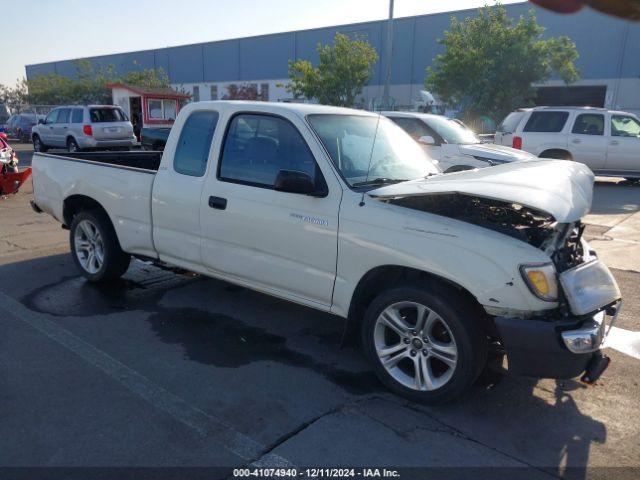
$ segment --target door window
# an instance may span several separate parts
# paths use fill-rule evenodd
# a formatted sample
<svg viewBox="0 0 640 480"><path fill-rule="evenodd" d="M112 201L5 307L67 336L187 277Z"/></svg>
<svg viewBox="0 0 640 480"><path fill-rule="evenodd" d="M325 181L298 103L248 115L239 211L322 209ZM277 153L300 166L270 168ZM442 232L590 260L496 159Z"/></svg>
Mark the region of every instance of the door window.
<svg viewBox="0 0 640 480"><path fill-rule="evenodd" d="M600 114L579 114L576 119L572 131L573 134L596 135L604 135L604 115Z"/></svg>
<svg viewBox="0 0 640 480"><path fill-rule="evenodd" d="M273 188L279 170L292 170L306 173L315 181L317 173L315 160L306 143L296 128L289 122L279 117L253 114L241 114L234 117L228 130L219 167L219 179L269 188Z"/></svg>
<svg viewBox="0 0 640 480"><path fill-rule="evenodd" d="M206 170L207 162L214 132L218 119L218 113L214 111L195 111L186 120L181 131L174 157L174 170L180 174L199 177L203 176Z"/></svg>
<svg viewBox="0 0 640 480"><path fill-rule="evenodd" d="M390 117L393 122L395 123L408 133L414 140L418 140L424 136L432 136L437 143L441 143L441 137L432 129L423 122L417 119L398 117Z"/></svg>
<svg viewBox="0 0 640 480"><path fill-rule="evenodd" d="M74 123L82 123L83 121L83 109L73 109L72 117L71 122Z"/></svg>
<svg viewBox="0 0 640 480"><path fill-rule="evenodd" d="M544 132L548 133L555 132L559 132L563 129L568 117L568 112L558 111L549 111L547 112L537 111L532 113L523 130L525 132Z"/></svg>
<svg viewBox="0 0 640 480"><path fill-rule="evenodd" d="M46 125L47 124L51 124L56 123L58 116L58 112L61 110L52 110L47 116L45 120Z"/></svg>
<svg viewBox="0 0 640 480"><path fill-rule="evenodd" d="M56 124L57 123L61 124L64 123L69 123L70 113L70 109L67 108L59 110L59 111Z"/></svg>
<svg viewBox="0 0 640 480"><path fill-rule="evenodd" d="M640 123L634 118L629 116L617 115L613 115L611 119L611 135L613 136L636 137L640 137Z"/></svg>

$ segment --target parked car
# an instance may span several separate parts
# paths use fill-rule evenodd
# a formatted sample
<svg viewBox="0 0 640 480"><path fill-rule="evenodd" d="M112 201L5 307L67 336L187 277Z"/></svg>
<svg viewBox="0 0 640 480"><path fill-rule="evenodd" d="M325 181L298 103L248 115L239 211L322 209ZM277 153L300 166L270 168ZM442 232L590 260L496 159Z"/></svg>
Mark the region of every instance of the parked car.
<svg viewBox="0 0 640 480"><path fill-rule="evenodd" d="M141 141L141 145L144 150L163 151L171 129L172 128L160 127L155 128L151 127L143 127L140 133Z"/></svg>
<svg viewBox="0 0 640 480"><path fill-rule="evenodd" d="M67 106L55 108L32 129L32 139L35 151L45 152L50 148L65 148L70 152L81 150L103 150L112 149L129 150L137 141L133 133L133 126L120 107L109 105L89 105L87 106Z"/></svg>
<svg viewBox="0 0 640 480"><path fill-rule="evenodd" d="M444 402L456 398L471 385L484 368L490 346L506 352L511 372L538 377L568 378L583 374L584 381L595 381L609 363L600 351L607 324L617 312L621 295L612 274L584 240L580 220L590 210L594 176L583 164L553 160L511 162L490 168L441 175L420 146L391 121L374 113L318 105L257 102L196 102L181 109L163 152L78 153L61 156L34 153L34 210L49 213L69 229L72 260L89 282L103 282L125 274L132 256L151 259L238 284L347 319L346 335L358 328L364 349L381 381L395 392L426 402Z"/></svg>
<svg viewBox="0 0 640 480"><path fill-rule="evenodd" d="M1 132L0 137L0 199L7 195L17 193L19 189L29 177L31 174L31 168L27 168L20 171L18 167L18 158L12 147L7 143L5 134Z"/></svg>
<svg viewBox="0 0 640 480"><path fill-rule="evenodd" d="M475 133L459 121L438 115L408 112L382 112L382 114L394 121L426 149L430 157L438 161L442 170L446 173L476 168L480 168L517 161L534 159L535 156L523 151L498 145L484 143Z"/></svg>
<svg viewBox="0 0 640 480"><path fill-rule="evenodd" d="M7 121L7 132L11 137L15 138L24 143L30 142L32 137L32 128L37 124L39 120L44 119L44 115L38 115L30 113L15 114Z"/></svg>
<svg viewBox="0 0 640 480"><path fill-rule="evenodd" d="M496 142L530 152L540 157L570 160L586 164L596 175L620 176L629 179L640 179L640 119L631 113L588 107L537 107L518 110L509 114L497 128Z"/></svg>

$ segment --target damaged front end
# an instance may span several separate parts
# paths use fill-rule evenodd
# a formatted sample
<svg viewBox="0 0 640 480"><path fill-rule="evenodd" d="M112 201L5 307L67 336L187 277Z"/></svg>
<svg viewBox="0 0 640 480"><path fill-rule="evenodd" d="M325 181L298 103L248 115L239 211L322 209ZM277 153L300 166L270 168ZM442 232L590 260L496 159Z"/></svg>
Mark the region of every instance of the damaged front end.
<svg viewBox="0 0 640 480"><path fill-rule="evenodd" d="M489 318L489 334L494 345L508 357L510 372L519 375L552 378L573 378L585 372L582 379L589 382L596 381L608 364L609 359L601 354L600 348L608 330L615 321L620 308L620 294L614 278L583 239L585 227L579 220L565 223L558 222L551 214L515 203L460 193L440 193L434 194L378 199L387 203L462 221L513 237L545 252L552 261L551 273L557 283L557 294L550 300L558 304L556 308L532 313L526 317L495 314ZM523 278L527 280L525 272L521 271Z"/></svg>
<svg viewBox="0 0 640 480"><path fill-rule="evenodd" d="M381 201L462 221L496 231L528 243L536 248L540 248L547 243L554 233L555 220L552 216L538 210L518 204L459 193L444 193L438 194L400 197L383 199Z"/></svg>

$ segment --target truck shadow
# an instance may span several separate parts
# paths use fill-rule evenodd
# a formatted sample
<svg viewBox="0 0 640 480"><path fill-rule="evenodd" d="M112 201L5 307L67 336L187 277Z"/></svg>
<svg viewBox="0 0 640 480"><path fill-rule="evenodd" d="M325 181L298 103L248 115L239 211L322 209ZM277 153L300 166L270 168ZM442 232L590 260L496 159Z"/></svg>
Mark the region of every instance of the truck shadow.
<svg viewBox="0 0 640 480"><path fill-rule="evenodd" d="M110 314L132 312L131 322L143 318L159 342L180 346L183 357L195 363L235 370L240 388L251 389L251 382L244 383L242 367L255 362L270 362L306 370L312 375L318 375L340 388L346 395L363 400L382 396L389 400L390 409L405 408L413 409L453 430L457 435L501 453L525 467L568 478L585 479L593 444L605 443L608 431L604 424L583 412L576 398L584 400L582 384L572 381L555 382L505 376L502 370L494 368L487 371L468 395L456 404L438 407L427 407L406 401L387 393L365 364L355 346L340 349L341 322L334 317L212 279L191 278L165 271L137 262L122 280L108 285L96 286L79 277L67 254L0 266L0 278L12 278L12 289L3 289L31 310L49 315L66 328L78 322L67 322L73 317L87 321L108 322ZM301 386L292 380L283 398L300 397ZM118 351L107 351L118 359ZM119 348L109 343L108 349ZM146 345L152 352L156 346Z"/></svg>

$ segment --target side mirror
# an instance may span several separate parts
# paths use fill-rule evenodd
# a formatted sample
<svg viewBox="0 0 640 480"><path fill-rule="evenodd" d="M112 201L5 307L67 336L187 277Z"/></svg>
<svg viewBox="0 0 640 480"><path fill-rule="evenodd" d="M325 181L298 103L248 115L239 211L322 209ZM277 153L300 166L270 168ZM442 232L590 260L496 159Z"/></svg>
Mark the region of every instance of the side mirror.
<svg viewBox="0 0 640 480"><path fill-rule="evenodd" d="M312 195L316 193L316 185L310 176L303 172L288 170L280 170L277 175L274 186L274 190L283 192Z"/></svg>
<svg viewBox="0 0 640 480"><path fill-rule="evenodd" d="M428 135L427 135L419 138L418 141L420 144L427 145L434 145L436 144L435 140L432 136Z"/></svg>
<svg viewBox="0 0 640 480"><path fill-rule="evenodd" d="M45 123L45 119L38 119L38 123L37 121L38 124L43 124Z"/></svg>

